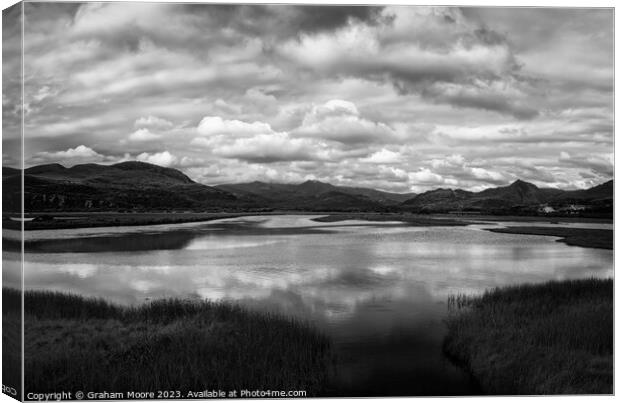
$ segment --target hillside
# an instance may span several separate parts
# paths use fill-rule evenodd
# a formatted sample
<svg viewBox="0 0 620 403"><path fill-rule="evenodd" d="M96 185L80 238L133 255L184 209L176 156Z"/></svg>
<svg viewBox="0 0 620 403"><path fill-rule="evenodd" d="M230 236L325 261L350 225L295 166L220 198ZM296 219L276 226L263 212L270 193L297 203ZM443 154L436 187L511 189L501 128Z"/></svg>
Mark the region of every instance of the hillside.
<svg viewBox="0 0 620 403"><path fill-rule="evenodd" d="M401 194L382 191L368 188L356 187L337 186L322 182L313 180L309 180L300 184L287 184L267 183L258 181L247 183L218 185L217 188L230 192L236 195L252 195L265 200L284 202L282 201L294 202L309 198L319 198L330 193L337 193L354 197L348 200L357 201L362 205L366 205L379 203L386 206L397 205L416 195L412 193Z"/></svg>
<svg viewBox="0 0 620 403"><path fill-rule="evenodd" d="M96 210L129 209L147 210L154 209L204 209L209 210L232 209L247 205L252 205L252 201L244 200L224 191L195 182L179 171L141 162L125 162L113 165L84 164L66 168L58 164L35 166L24 171L24 201L26 211L65 210ZM9 171L2 177L5 190L4 202L6 211L15 210L19 205L14 195L19 191L20 170Z"/></svg>
<svg viewBox="0 0 620 403"><path fill-rule="evenodd" d="M611 180L602 184L589 189L573 191L568 191L558 195L553 199L556 201L572 201L576 202L585 201L598 201L613 200L613 180Z"/></svg>
<svg viewBox="0 0 620 403"><path fill-rule="evenodd" d="M439 188L435 190L424 192L406 201L402 205L405 207L412 207L422 209L433 208L439 210L447 210L463 209L466 203L471 197L473 193L457 189L456 190Z"/></svg>

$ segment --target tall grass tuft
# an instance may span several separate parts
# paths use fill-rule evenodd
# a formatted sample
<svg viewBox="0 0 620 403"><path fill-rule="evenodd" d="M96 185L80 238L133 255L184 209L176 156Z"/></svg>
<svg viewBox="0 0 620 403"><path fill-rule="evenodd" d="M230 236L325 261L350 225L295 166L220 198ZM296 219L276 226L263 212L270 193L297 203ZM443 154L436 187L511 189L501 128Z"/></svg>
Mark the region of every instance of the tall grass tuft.
<svg viewBox="0 0 620 403"><path fill-rule="evenodd" d="M204 301L160 300L134 307L117 306L100 299L89 299L74 295L44 291L26 291L25 296L25 392L46 392L62 390L103 391L114 392L172 390L188 391L215 390L305 390L309 396L322 394L327 384L328 372L332 370L333 359L330 340L306 323L277 315L250 312L236 305ZM13 290L3 289L3 294L19 293Z"/></svg>
<svg viewBox="0 0 620 403"><path fill-rule="evenodd" d="M443 349L447 355L468 367L486 392L493 394L606 394L613 393L613 279L586 279L582 280L554 281L538 285L522 285L496 289L475 297L455 296L449 298L448 332Z"/></svg>

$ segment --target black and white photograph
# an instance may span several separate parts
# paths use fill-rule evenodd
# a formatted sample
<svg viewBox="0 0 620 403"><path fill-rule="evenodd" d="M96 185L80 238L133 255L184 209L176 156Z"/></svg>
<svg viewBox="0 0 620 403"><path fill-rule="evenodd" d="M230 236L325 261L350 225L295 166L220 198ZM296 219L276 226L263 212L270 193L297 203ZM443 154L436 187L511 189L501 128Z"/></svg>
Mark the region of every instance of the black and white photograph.
<svg viewBox="0 0 620 403"><path fill-rule="evenodd" d="M266 399L493 396L614 395L614 6L451 6L404 4L141 2L82 2L22 1L2 11L2 393L20 401Z"/></svg>

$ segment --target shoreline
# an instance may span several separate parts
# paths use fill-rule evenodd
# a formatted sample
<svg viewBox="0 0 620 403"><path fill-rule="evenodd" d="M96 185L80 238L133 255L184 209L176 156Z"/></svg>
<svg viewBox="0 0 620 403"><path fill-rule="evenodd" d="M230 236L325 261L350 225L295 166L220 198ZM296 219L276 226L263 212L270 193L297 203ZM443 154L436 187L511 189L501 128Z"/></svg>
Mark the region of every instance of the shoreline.
<svg viewBox="0 0 620 403"><path fill-rule="evenodd" d="M561 228L541 227L531 226L533 227L520 226L516 227L496 228L485 229L485 230L496 233L531 235L551 236L560 238L555 242L560 242L570 246L586 247L600 249L613 250L613 230L599 229L575 228Z"/></svg>

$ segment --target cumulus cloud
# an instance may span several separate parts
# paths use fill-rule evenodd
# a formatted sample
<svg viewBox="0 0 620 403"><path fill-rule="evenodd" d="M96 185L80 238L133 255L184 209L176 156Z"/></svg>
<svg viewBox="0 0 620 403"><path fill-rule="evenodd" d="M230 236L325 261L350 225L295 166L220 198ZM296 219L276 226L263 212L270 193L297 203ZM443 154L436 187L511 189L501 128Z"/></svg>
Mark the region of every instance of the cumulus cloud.
<svg viewBox="0 0 620 403"><path fill-rule="evenodd" d="M175 165L178 161L177 157L168 151L162 151L164 152L152 153L147 153L145 152L137 155L136 159L139 161L146 162L157 165L168 167Z"/></svg>
<svg viewBox="0 0 620 403"><path fill-rule="evenodd" d="M205 116L200 122L197 129L198 133L205 136L222 135L249 135L269 133L273 132L269 124L257 121L249 123L238 120L227 120L217 116Z"/></svg>
<svg viewBox="0 0 620 403"><path fill-rule="evenodd" d="M347 101L339 100L331 100L322 105L314 106L311 110L304 118L300 127L293 130L293 134L297 136L308 137L314 137L329 140L337 141L341 143L352 143L393 142L396 138L396 132L384 123L371 121L361 116L355 104Z"/></svg>
<svg viewBox="0 0 620 403"><path fill-rule="evenodd" d="M375 152L367 158L361 159L361 161L373 163L378 164L394 164L399 162L402 160L402 156L399 153L391 151L384 148Z"/></svg>
<svg viewBox="0 0 620 403"><path fill-rule="evenodd" d="M209 149L214 154L220 157L229 158L259 163L270 163L282 161L293 161L308 160L318 158L319 145L307 139L299 138L291 138L288 133L274 131L269 124L257 121L251 123L238 120L228 120L213 116L207 116L202 119L197 128L197 132L202 136L196 137L191 141L192 145Z"/></svg>
<svg viewBox="0 0 620 403"><path fill-rule="evenodd" d="M279 161L293 161L306 160L315 158L311 144L303 139L292 139L285 133L274 133L270 134L260 134L252 137L235 139L232 143L216 146L213 150L214 154L229 158L234 158L252 162L269 163Z"/></svg>
<svg viewBox="0 0 620 403"><path fill-rule="evenodd" d="M153 141L161 138L161 135L153 133L147 128L141 128L132 133L128 136L128 140L134 142L144 142Z"/></svg>
<svg viewBox="0 0 620 403"><path fill-rule="evenodd" d="M72 165L91 162L100 162L105 160L105 157L101 154L88 147L80 144L79 146L62 151L50 152L45 151L36 153L32 159L32 162L37 164L54 162L58 162L64 165Z"/></svg>
<svg viewBox="0 0 620 403"><path fill-rule="evenodd" d="M410 180L417 186L424 185L438 186L444 184L445 182L444 178L440 175L434 173L427 168L423 168L415 172L410 173L409 176Z"/></svg>

